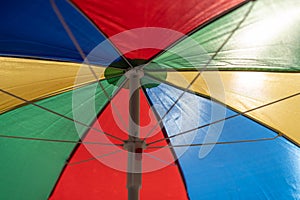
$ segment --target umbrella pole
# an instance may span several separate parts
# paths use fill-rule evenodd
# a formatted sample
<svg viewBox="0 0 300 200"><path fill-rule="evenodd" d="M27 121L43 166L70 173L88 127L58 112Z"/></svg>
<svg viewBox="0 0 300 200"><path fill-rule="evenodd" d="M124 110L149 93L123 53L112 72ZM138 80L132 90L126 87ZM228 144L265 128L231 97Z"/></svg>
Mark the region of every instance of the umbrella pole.
<svg viewBox="0 0 300 200"><path fill-rule="evenodd" d="M129 80L129 89L130 93L129 106L129 139L125 142L124 147L128 152L127 178L128 200L139 200L139 191L141 187L142 174L142 153L145 146L141 140L139 131L140 117L140 95L139 91L140 85L140 80L143 75L143 72L134 68L126 73Z"/></svg>

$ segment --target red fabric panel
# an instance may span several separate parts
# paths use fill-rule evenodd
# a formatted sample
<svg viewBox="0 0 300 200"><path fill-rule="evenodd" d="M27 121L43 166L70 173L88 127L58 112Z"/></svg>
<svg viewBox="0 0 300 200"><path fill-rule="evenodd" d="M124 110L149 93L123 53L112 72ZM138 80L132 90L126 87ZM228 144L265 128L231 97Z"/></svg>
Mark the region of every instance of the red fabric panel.
<svg viewBox="0 0 300 200"><path fill-rule="evenodd" d="M242 0L176 0L146 0L142 1L130 0L116 0L110 1L88 0L72 0L76 6L80 8L104 33L110 37L127 30L143 27L160 27L174 30L185 34L219 14L246 0ZM116 46L124 53L124 49L136 45L136 43L142 44L146 41L149 34L146 33L147 37L131 33L127 35L133 39L128 41L113 40ZM159 51L154 49L145 49L132 52L126 54L127 57L132 58L139 58L148 59ZM162 32L159 37L153 36L165 47L169 45L177 39L178 39L178 34L165 36Z"/></svg>
<svg viewBox="0 0 300 200"><path fill-rule="evenodd" d="M80 200L84 199L88 200L99 199L127 199L126 178L126 172L121 172L106 165L97 160L88 161L67 166L61 177L50 200ZM174 159L169 149L164 149L161 151L147 151L149 156L143 155L143 169L151 169L159 166L164 168L151 172L143 173L141 195L141 199L181 199L188 199L183 182L177 166L172 162L170 166L166 166L165 162L170 162ZM97 122L93 126L101 129L118 137L125 139L128 137L120 127L119 115L126 123L128 120L128 97L128 90L124 89L113 99L113 107L111 103L99 117ZM102 161L106 161L116 167L127 167L127 152L117 147L98 145L80 145L71 159L70 163L74 163L92 158L95 156L100 156L118 149L123 151L101 158ZM156 123L154 115L151 111L149 113L149 106L144 95L141 93L141 135L145 135ZM105 136L94 131L90 131L86 136L85 141L107 142L121 143L113 139L109 139ZM162 132L158 129L155 134L145 141L147 142L159 139L164 137ZM118 117L114 117L116 114L115 109L118 109ZM162 141L161 145L167 144Z"/></svg>

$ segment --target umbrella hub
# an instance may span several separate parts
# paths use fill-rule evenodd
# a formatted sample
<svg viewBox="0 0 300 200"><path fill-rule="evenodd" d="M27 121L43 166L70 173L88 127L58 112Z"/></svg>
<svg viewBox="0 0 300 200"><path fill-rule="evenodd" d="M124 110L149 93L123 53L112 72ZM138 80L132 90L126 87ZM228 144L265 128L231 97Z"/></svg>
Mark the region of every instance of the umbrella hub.
<svg viewBox="0 0 300 200"><path fill-rule="evenodd" d="M144 72L142 66L138 66L136 67L135 67L129 70L125 73L125 76L128 78L136 78L140 79L144 76Z"/></svg>
<svg viewBox="0 0 300 200"><path fill-rule="evenodd" d="M146 150L146 145L145 141L144 141L139 138L134 137L130 137L130 139L129 139L125 141L124 140L123 148L129 152L136 153L142 153L145 148Z"/></svg>

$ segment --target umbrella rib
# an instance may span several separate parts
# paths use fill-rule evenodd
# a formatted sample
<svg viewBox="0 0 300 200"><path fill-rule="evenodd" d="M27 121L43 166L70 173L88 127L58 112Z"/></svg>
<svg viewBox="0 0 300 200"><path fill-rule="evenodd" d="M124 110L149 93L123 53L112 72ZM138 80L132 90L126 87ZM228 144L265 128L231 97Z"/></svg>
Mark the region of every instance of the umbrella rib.
<svg viewBox="0 0 300 200"><path fill-rule="evenodd" d="M240 112L234 115L232 115L228 117L221 119L217 120L213 122L202 125L192 129L184 131L168 137L158 140L152 142L147 145L151 145L160 142L164 140L168 140L175 137L182 135L187 134L193 131L194 131L207 127L211 125L217 124L224 121L234 118L239 117L237 116L242 116L250 112L266 107L283 101L300 95L300 92L293 94L289 96L276 100L262 105L248 110L243 112Z"/></svg>
<svg viewBox="0 0 300 200"><path fill-rule="evenodd" d="M153 113L157 120L158 118L159 120L159 116L157 112L152 108L151 103L149 99L149 97L146 92L144 87L143 86L142 90L146 98L146 100L148 104L150 107L150 109ZM159 158L153 155L147 154L146 155L153 158L154 159L156 159L164 163L168 163L169 164L168 162ZM164 127L160 127L162 133L166 138L167 136L167 135L166 131ZM175 152L171 150L171 153L174 158L178 157L177 156ZM173 163L169 165L176 166L176 165L177 164ZM170 143L170 141L167 141L168 146ZM177 160L176 158L175 160Z"/></svg>
<svg viewBox="0 0 300 200"><path fill-rule="evenodd" d="M103 154L99 156L95 156L91 158L87 159L74 162L67 162L68 167L69 166L73 166L79 164L85 163L90 161L97 160L99 158L107 157L108 156L113 155L122 151L123 150L115 150L117 151L108 152L110 153Z"/></svg>
<svg viewBox="0 0 300 200"><path fill-rule="evenodd" d="M216 64L210 66L214 66L212 67L206 68L205 72L206 71L216 72L225 71L245 71L266 72L270 72L270 70L265 67L273 66L276 71L272 69L271 70L271 72L278 73L282 72L289 73L297 73L300 71L297 68L293 69L292 66L288 66L288 67L292 68L287 70L286 69L282 69L280 68L287 67L287 66L288 65L278 64L273 64L273 63L257 59L256 60L262 64L251 64L234 63L231 61L227 61L222 59L218 59L220 63ZM163 68L159 69L144 69L144 72L155 72L153 73L160 72L169 72L173 73L178 72L199 72L199 69L193 68L173 69L175 68ZM241 66L239 67L224 67L221 63L225 63L234 66ZM262 67L257 69L253 67L257 67L255 66ZM245 59L246 61L251 60L249 59ZM242 66L244 66L249 66L246 68ZM253 66L252 68L251 65Z"/></svg>
<svg viewBox="0 0 300 200"><path fill-rule="evenodd" d="M221 13L204 23L187 33L186 36L189 37L193 34L199 30L212 23L220 18L237 9L252 1L257 1L255 0L246 0L229 9L224 12ZM157 54L153 56L149 59L148 58L149 62L145 65L148 65L150 62L158 57L169 50L170 49L178 44L183 41L186 37L181 37L176 41L171 44L165 49L161 51Z"/></svg>
<svg viewBox="0 0 300 200"><path fill-rule="evenodd" d="M113 43L105 33L90 19L84 12L71 1L69 0L66 1L72 6L86 18L86 20L88 20L102 35L106 37L106 39L109 43L116 51L122 58L130 67L131 69L134 68L133 66L128 60L121 52ZM59 13L59 10L56 5L56 9L58 10ZM63 17L61 19L65 21ZM54 1L56 0L52 0L50 1ZM69 29L68 25L67 28ZM60 16L62 16L61 13ZM64 28L66 28L65 26Z"/></svg>
<svg viewBox="0 0 300 200"><path fill-rule="evenodd" d="M46 94L37 98L31 100L31 102L36 102L42 100L46 98L52 97L60 94L64 92L72 91L83 87L88 86L92 84L97 83L97 81L89 81L91 82L87 82L71 86L64 88L60 90L58 90L54 92ZM11 110L19 108L25 105L27 105L26 101L25 103L20 104L11 108L2 110L1 109L0 114L2 114ZM116 77L123 76L121 75L116 75L109 78L114 78ZM102 81L107 80L108 78L107 78L99 80Z"/></svg>
<svg viewBox="0 0 300 200"><path fill-rule="evenodd" d="M27 103L28 104L32 105L41 109L48 112L66 119L78 124L86 127L90 129L106 135L110 137L118 140L123 142L124 141L120 138L113 135L109 133L107 133L91 126L87 125L86 124L69 117L52 110L39 105L34 102L30 101L27 100L21 97L4 90L0 88L0 91L6 94L23 101ZM115 95L117 93L116 91Z"/></svg>
<svg viewBox="0 0 300 200"><path fill-rule="evenodd" d="M157 125L152 128L146 135L145 139L144 140L155 130L157 126L162 124L162 122L164 119L176 105L183 96L196 81L201 75L203 71L204 71L217 55L223 48L228 42L243 23L249 15L251 12L254 6L254 3L252 3L249 9L245 14L243 17L243 18L231 32L229 36L226 38L222 44L217 50L210 58L204 66L199 72L193 79L189 84L174 102L166 112L161 118L157 124Z"/></svg>
<svg viewBox="0 0 300 200"><path fill-rule="evenodd" d="M6 135L0 134L0 138L17 139L23 140L40 141L50 142L59 143L63 143L80 144L96 145L113 146L123 146L123 144L113 144L109 143L93 142L85 141L79 140L81 141L65 140L50 139L42 138L34 138L30 137L16 136Z"/></svg>
<svg viewBox="0 0 300 200"><path fill-rule="evenodd" d="M113 108L114 108L116 113L120 119L120 121L125 128L126 128L125 122L116 108L114 104L111 100L111 98L99 80L99 79L95 71L92 67L87 58L84 52L80 46L72 31L66 22L56 4L55 0L50 0L51 2L51 4L56 14L63 26L65 30L75 46L83 60L85 60L91 72L95 79L96 80L98 81L98 84L103 91L105 95L111 104ZM133 68L131 64L126 60L129 64L131 68ZM122 58L124 59L123 56Z"/></svg>
<svg viewBox="0 0 300 200"><path fill-rule="evenodd" d="M67 33L69 37L75 46L75 47L79 53L82 58L84 59L86 58L85 54L81 48L74 35L69 27L66 22L57 6L55 0L50 0L50 2L54 11L56 14L58 18L62 24L62 25Z"/></svg>
<svg viewBox="0 0 300 200"><path fill-rule="evenodd" d="M150 153L144 153L144 155L148 156L148 157L161 162L161 163L168 164L168 166L178 166L172 162L174 161L170 162L169 162L158 157L153 155Z"/></svg>
<svg viewBox="0 0 300 200"><path fill-rule="evenodd" d="M171 145L165 146L150 146L146 148L173 148L186 147L199 146L216 145L233 144L245 143L249 143L265 141L269 141L274 140L282 136L282 134L279 134L274 137L268 138L264 138L248 140L239 140L223 142L216 142L206 143L188 144Z"/></svg>

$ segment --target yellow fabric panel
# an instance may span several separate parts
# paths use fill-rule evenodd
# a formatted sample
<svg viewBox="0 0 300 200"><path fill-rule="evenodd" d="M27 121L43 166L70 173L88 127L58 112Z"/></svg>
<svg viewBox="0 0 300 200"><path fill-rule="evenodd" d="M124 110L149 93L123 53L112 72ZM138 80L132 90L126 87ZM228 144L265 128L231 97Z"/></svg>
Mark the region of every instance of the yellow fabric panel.
<svg viewBox="0 0 300 200"><path fill-rule="evenodd" d="M54 61L48 61L32 59L15 58L5 57L0 57L0 88L4 90L28 100L33 100L35 99L53 95L62 92L67 91L72 89L74 85L78 86L95 81L94 76L88 66L80 63L74 63ZM24 103L24 102L8 95L0 92L0 114L14 107ZM104 67L93 66L93 68L99 78L103 78ZM80 73L78 73L80 69Z"/></svg>
<svg viewBox="0 0 300 200"><path fill-rule="evenodd" d="M197 93L210 96L241 112L244 112L249 110L275 101L300 92L300 73L255 72L242 72L234 71L208 72L202 72L201 76L200 76L189 89ZM257 120L262 123L282 133L296 143L300 144L300 125L299 121L300 117L300 96L295 96L295 97L246 113L246 115ZM167 81L179 87L186 88L193 79L199 72L169 72L168 74Z"/></svg>

